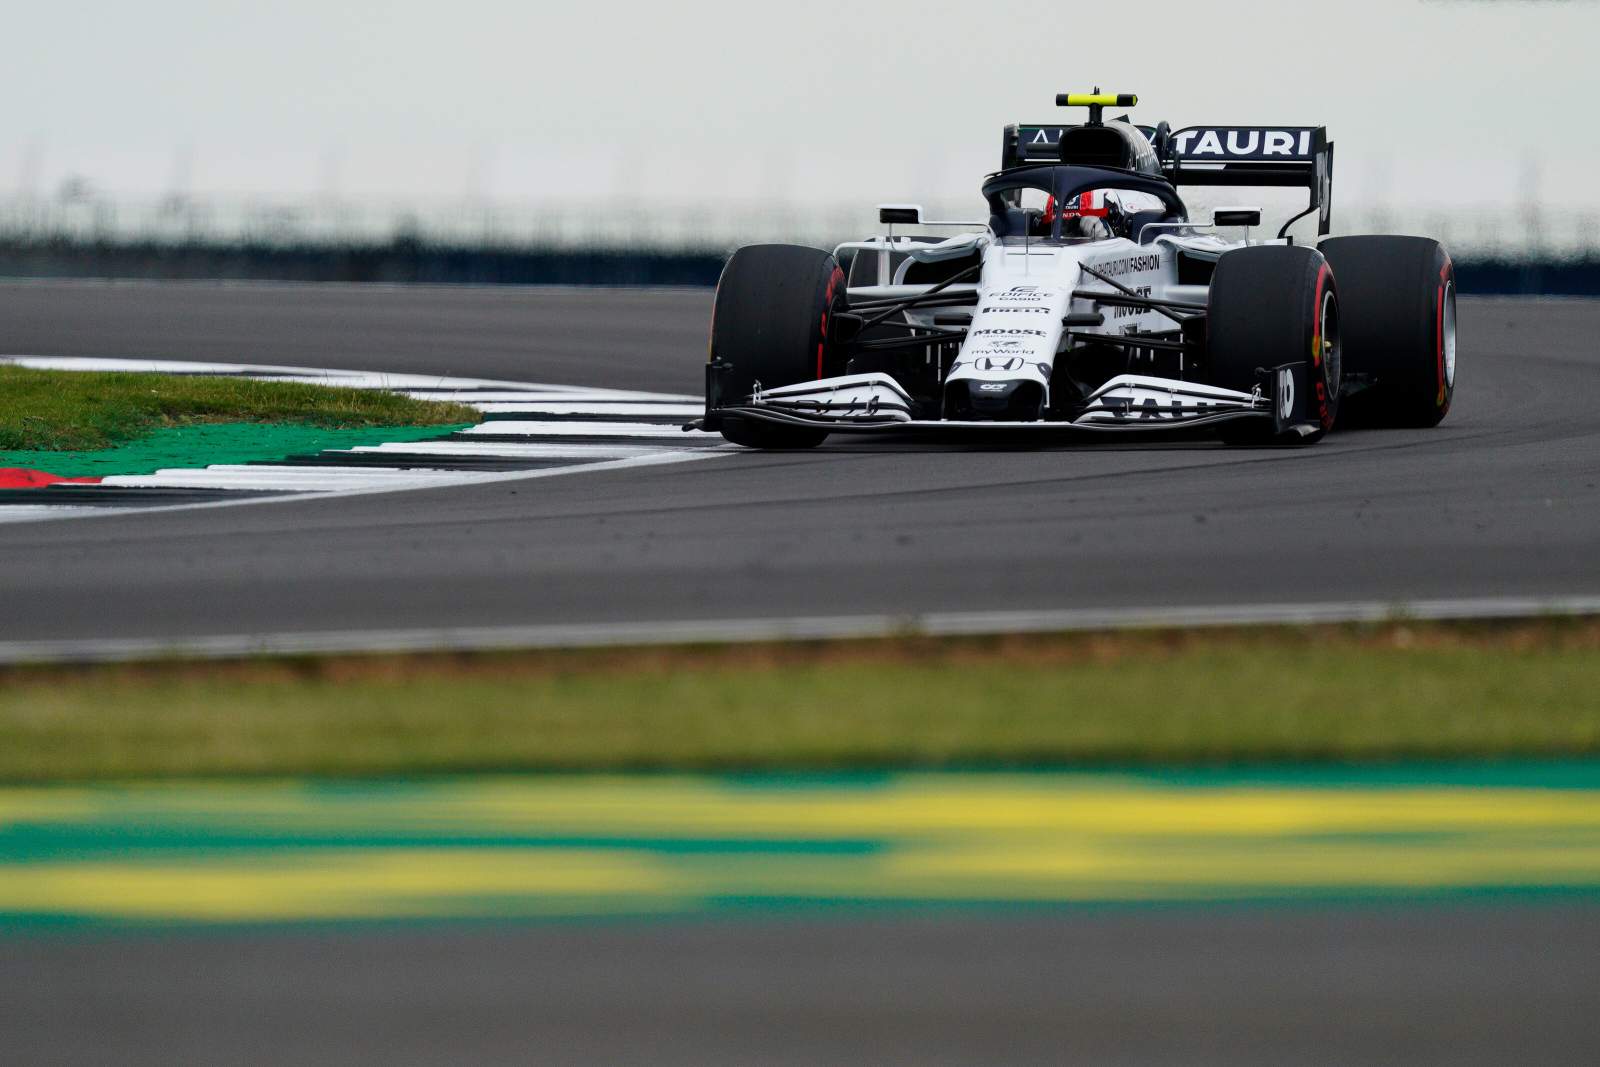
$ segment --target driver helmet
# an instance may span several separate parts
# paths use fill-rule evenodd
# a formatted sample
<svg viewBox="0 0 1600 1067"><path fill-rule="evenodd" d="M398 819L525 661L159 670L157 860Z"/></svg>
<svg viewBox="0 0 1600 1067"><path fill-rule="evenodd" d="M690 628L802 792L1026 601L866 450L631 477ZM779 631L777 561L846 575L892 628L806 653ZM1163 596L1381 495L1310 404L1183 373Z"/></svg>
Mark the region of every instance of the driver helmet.
<svg viewBox="0 0 1600 1067"><path fill-rule="evenodd" d="M1096 189L1082 192L1059 203L1053 196L1048 199L1041 221L1045 228L1052 227L1058 215L1062 218L1062 235L1096 239L1112 236L1115 231L1115 222L1120 216L1114 191L1106 189Z"/></svg>
<svg viewBox="0 0 1600 1067"><path fill-rule="evenodd" d="M1053 224L1058 213L1064 221L1079 218L1107 218L1111 210L1110 190L1098 189L1085 191L1073 197L1067 198L1066 203L1059 206L1055 197L1049 197L1044 213L1043 222Z"/></svg>
<svg viewBox="0 0 1600 1067"><path fill-rule="evenodd" d="M1053 224L1058 213L1062 216L1062 233L1080 237L1132 236L1132 221L1135 214L1156 211L1165 216L1166 206L1159 197L1142 191L1119 189L1095 189L1070 197L1059 208L1055 197L1049 198L1041 221L1047 228Z"/></svg>

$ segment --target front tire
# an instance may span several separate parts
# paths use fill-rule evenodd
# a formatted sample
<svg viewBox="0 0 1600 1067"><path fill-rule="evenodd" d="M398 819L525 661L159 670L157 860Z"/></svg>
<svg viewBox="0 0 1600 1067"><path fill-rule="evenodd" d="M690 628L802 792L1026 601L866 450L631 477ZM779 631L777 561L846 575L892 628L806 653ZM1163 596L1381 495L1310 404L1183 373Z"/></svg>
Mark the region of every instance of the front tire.
<svg viewBox="0 0 1600 1067"><path fill-rule="evenodd" d="M1337 418L1342 371L1340 297L1330 265L1317 250L1301 246L1257 246L1230 251L1219 257L1208 294L1207 357L1211 384L1248 393L1262 380L1259 371L1290 363L1308 363L1314 394L1310 404L1318 425L1312 433L1275 436L1272 424L1254 420L1223 424L1219 434L1229 444L1310 444L1332 428Z"/></svg>
<svg viewBox="0 0 1600 1067"><path fill-rule="evenodd" d="M1338 276L1346 310L1345 357L1347 372L1366 387L1348 397L1347 421L1357 425L1381 427L1433 427L1443 419L1452 404L1456 373L1455 282L1451 258L1435 240L1400 236L1355 236L1326 239L1319 246Z"/></svg>
<svg viewBox="0 0 1600 1067"><path fill-rule="evenodd" d="M832 255L819 249L787 245L758 245L739 248L727 263L719 281L714 305L710 349L710 362L723 364L722 402L740 402L758 387L771 388L832 376L844 371L827 340L829 319L845 297L845 275ZM827 431L805 427L776 425L730 415L721 420L720 431L730 442L754 448L802 448L818 446L827 436Z"/></svg>
<svg viewBox="0 0 1600 1067"><path fill-rule="evenodd" d="M828 431L807 427L780 425L753 419L728 416L722 419L719 429L726 441L746 447L771 450L812 448L821 444L828 435Z"/></svg>

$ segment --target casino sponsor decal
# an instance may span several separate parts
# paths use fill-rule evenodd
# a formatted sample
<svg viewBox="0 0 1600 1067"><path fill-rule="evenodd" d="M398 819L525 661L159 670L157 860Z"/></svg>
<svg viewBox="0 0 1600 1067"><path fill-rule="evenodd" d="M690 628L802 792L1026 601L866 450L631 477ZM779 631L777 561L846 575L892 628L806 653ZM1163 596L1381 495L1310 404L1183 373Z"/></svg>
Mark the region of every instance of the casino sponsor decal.
<svg viewBox="0 0 1600 1067"><path fill-rule="evenodd" d="M1040 303L1048 300L1052 295L1050 291L1038 286L1028 285L1020 285L989 295L990 299L1006 302L1017 303Z"/></svg>

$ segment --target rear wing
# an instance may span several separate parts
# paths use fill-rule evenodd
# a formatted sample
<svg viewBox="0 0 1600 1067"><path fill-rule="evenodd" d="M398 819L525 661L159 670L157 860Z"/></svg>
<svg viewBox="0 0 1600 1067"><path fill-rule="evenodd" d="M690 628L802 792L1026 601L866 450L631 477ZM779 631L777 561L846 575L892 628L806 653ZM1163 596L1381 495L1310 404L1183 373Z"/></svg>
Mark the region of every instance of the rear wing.
<svg viewBox="0 0 1600 1067"><path fill-rule="evenodd" d="M1285 223L1281 237L1291 223L1317 210L1319 236L1330 231L1333 146L1324 127L1197 126L1172 131L1163 123L1157 127L1137 126L1155 148L1164 176L1175 186L1303 187L1309 190L1310 207ZM1059 141L1065 125L1015 125L1005 127L1001 168L1059 160Z"/></svg>

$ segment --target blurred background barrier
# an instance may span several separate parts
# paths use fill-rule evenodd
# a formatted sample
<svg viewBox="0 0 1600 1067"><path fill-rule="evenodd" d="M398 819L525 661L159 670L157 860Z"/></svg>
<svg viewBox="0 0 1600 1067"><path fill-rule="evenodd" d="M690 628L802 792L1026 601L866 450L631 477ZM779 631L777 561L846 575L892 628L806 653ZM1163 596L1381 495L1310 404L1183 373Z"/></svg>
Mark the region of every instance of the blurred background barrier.
<svg viewBox="0 0 1600 1067"><path fill-rule="evenodd" d="M715 286L725 256L720 252L699 250L509 248L436 244L407 239L361 245L177 242L54 239L38 241L0 241L0 278L70 278L262 280L312 282L340 282L626 286Z"/></svg>
<svg viewBox="0 0 1600 1067"><path fill-rule="evenodd" d="M65 191L51 198L19 197L0 202L0 276L315 281L401 283L674 286L714 286L725 256L741 244L776 241L826 246L879 231L870 206L810 206L760 201L634 205L624 212L606 203L403 202L170 197L144 200L111 197L90 191ZM1533 205L1514 210L1369 207L1357 204L1335 211L1335 233L1408 233L1437 237L1453 252L1463 293L1600 296L1600 212ZM929 205L930 214L959 218L976 215L969 204ZM1201 218L1215 205L1195 203L1193 214ZM1294 231L1301 241L1315 236L1303 224Z"/></svg>

